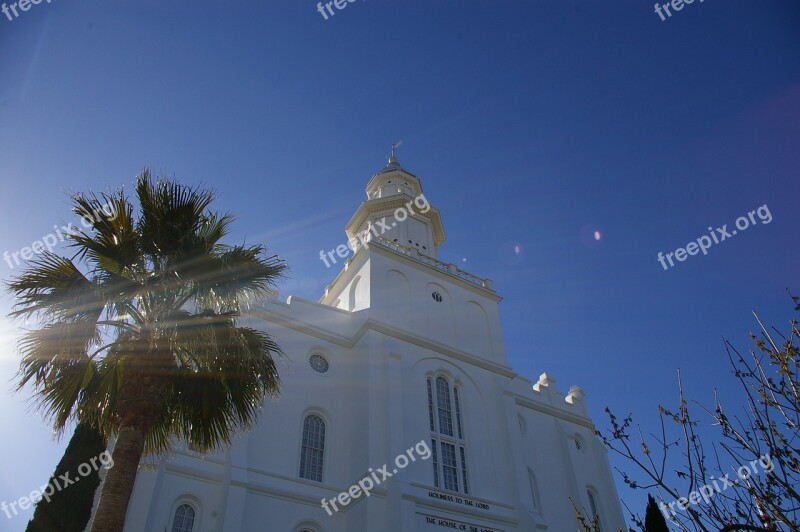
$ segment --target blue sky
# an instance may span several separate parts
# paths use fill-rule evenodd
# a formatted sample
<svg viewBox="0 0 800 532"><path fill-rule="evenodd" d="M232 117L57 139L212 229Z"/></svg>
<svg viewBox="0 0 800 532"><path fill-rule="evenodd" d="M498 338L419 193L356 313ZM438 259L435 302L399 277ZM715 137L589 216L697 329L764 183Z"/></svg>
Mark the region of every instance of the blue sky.
<svg viewBox="0 0 800 532"><path fill-rule="evenodd" d="M636 414L646 425L654 421L656 403L675 403L675 368L682 368L689 396L708 403L714 386L736 401L720 337L746 349L755 311L784 330L792 314L785 287L799 293L800 249L797 245L800 151L800 4L793 0L697 0L662 22L649 1L539 0L499 1L356 1L325 21L311 0L252 2L54 2L36 5L13 20L0 16L0 251L17 251L72 219L67 206L68 192L128 188L143 165L187 183L216 188L219 208L239 215L230 242L263 243L287 260L293 272L280 291L316 300L337 273L319 261L318 252L343 243L343 227L364 197L366 181L383 166L391 143L403 139L399 160L422 179L427 199L441 211L448 237L439 257L496 283L510 364L533 381L546 370L565 392L573 383L583 386L595 422L605 427L603 407ZM54 441L47 425L30 410L23 395L9 393L18 361L13 346L21 324L0 321L0 404L7 433L1 441L0 500L13 500L45 482L67 441ZM772 217L664 271L656 256L683 246L765 204ZM23 531L26 519L1 517L0 530ZM7 280L20 270L0 261L0 277ZM0 309L5 316L12 302L4 295Z"/></svg>

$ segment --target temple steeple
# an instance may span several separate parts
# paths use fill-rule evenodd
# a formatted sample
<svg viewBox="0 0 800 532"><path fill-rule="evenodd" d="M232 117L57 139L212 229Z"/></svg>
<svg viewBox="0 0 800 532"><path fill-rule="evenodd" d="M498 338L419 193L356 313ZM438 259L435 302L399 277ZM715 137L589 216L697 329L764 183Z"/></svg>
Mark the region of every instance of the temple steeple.
<svg viewBox="0 0 800 532"><path fill-rule="evenodd" d="M396 151L400 144L393 144L387 165L371 177L365 189L367 200L361 204L345 228L348 240L356 239L362 242L369 233L369 238L375 238L415 249L421 254L436 258L439 246L443 243L446 237L438 209L432 206L424 195L421 183L418 177L400 165Z"/></svg>

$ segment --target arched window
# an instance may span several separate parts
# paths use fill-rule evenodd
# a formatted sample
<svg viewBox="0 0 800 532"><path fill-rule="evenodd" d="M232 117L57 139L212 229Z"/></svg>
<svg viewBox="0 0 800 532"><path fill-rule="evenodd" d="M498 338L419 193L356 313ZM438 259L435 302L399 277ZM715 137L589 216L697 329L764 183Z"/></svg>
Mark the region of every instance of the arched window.
<svg viewBox="0 0 800 532"><path fill-rule="evenodd" d="M587 495L590 507L591 514L591 518L594 520L596 517L597 527L597 531L600 532L602 528L601 523L601 519L599 511L594 494L593 494L591 489L587 489Z"/></svg>
<svg viewBox="0 0 800 532"><path fill-rule="evenodd" d="M437 376L434 381L430 376L427 380L427 390L429 422L431 433L433 467L434 471L434 486L453 491L459 491L468 494L469 488L462 411L458 387L452 386L444 376ZM435 385L435 395L433 390Z"/></svg>
<svg viewBox="0 0 800 532"><path fill-rule="evenodd" d="M193 506L184 502L178 506L175 511L171 532L192 532L195 519L195 510Z"/></svg>
<svg viewBox="0 0 800 532"><path fill-rule="evenodd" d="M299 476L302 478L322 482L324 450L325 442L325 422L321 417L315 414L310 414L304 420L301 452L300 469Z"/></svg>
<svg viewBox="0 0 800 532"><path fill-rule="evenodd" d="M529 467L527 470L528 474L529 485L534 509L539 509L538 496L538 491L536 479L534 473Z"/></svg>

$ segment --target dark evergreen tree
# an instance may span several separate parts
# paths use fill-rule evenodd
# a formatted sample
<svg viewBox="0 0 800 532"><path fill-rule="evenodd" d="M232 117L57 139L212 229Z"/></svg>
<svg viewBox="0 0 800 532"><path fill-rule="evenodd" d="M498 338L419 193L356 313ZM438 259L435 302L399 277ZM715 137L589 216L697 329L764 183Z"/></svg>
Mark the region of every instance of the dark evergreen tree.
<svg viewBox="0 0 800 532"><path fill-rule="evenodd" d="M100 482L99 472L100 462L98 458L106 449L106 443L99 432L87 424L78 424L68 445L49 482L53 487L60 476L66 473L69 479L81 479L60 490L53 489L54 493L49 498L49 502L43 498L37 504L33 517L26 528L26 532L84 532L90 517L96 490ZM90 464L93 458L96 465L86 477L79 474L78 467L82 464Z"/></svg>
<svg viewBox="0 0 800 532"><path fill-rule="evenodd" d="M657 504L652 495L648 495L648 503L646 508L645 523L645 532L670 532L664 516Z"/></svg>

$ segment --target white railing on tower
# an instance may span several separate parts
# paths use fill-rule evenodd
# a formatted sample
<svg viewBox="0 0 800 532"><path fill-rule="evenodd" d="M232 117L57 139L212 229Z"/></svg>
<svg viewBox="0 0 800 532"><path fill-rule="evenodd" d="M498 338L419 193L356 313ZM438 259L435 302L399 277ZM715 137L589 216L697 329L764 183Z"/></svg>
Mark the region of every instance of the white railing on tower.
<svg viewBox="0 0 800 532"><path fill-rule="evenodd" d="M492 285L492 280L487 278L481 278L458 268L455 264L443 262L421 253L414 247L408 247L379 236L374 236L369 240L370 244L376 244L412 258L413 259L428 265L466 281L489 290L493 290Z"/></svg>

